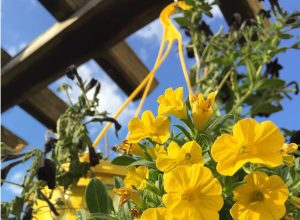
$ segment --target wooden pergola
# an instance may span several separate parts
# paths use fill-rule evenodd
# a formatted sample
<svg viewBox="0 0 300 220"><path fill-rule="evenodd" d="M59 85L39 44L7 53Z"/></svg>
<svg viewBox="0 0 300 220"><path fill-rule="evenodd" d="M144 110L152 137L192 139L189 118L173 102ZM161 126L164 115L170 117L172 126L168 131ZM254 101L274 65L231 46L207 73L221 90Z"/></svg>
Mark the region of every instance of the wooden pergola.
<svg viewBox="0 0 300 220"><path fill-rule="evenodd" d="M51 91L46 87L51 83L63 75L66 68L72 64L79 65L91 59L95 60L102 68L118 85L128 96L144 78L150 72L130 47L124 40L128 36L157 18L160 12L172 0L38 0L57 20L57 23L30 44L15 57L11 57L5 50L1 49L1 64L2 113L14 106L18 105L48 128L55 129L57 119L66 110L67 105ZM255 17L263 7L258 0L221 0L219 6L227 22L231 22L234 13L238 13L245 19ZM14 146L19 143L27 144L26 142L1 125L1 139L9 145ZM158 82L154 81L151 91L157 86Z"/></svg>

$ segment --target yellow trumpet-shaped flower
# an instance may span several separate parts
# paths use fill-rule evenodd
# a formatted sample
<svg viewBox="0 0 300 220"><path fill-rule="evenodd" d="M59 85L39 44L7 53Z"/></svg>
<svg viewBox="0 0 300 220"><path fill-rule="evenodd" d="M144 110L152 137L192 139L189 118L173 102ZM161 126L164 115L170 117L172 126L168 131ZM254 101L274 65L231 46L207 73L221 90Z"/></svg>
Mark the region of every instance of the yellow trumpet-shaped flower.
<svg viewBox="0 0 300 220"><path fill-rule="evenodd" d="M119 151L123 151L127 153L126 154L132 155L136 155L142 157L146 156L145 155L144 151L142 149L139 144L135 143L129 143L128 140L124 140L121 145L120 145L115 148Z"/></svg>
<svg viewBox="0 0 300 220"><path fill-rule="evenodd" d="M213 177L212 172L207 168L200 164L195 164L189 167L185 166L178 167L169 172L164 174L164 185L166 193L163 197L163 201L169 213L177 219L201 220L205 219L214 220L219 220L219 212L223 205L222 190L221 185L217 179Z"/></svg>
<svg viewBox="0 0 300 220"><path fill-rule="evenodd" d="M167 150L167 154L165 153L158 154L157 158L156 159L156 165L158 169L164 172L168 172L175 168L175 167L183 165L191 166L191 165L200 163L203 164L202 151L202 150L199 144L194 141L190 141L186 143L180 148L176 142L171 142L168 147Z"/></svg>
<svg viewBox="0 0 300 220"><path fill-rule="evenodd" d="M215 101L216 92L212 92L208 95L207 99L204 98L202 93L201 93L197 95L192 94L189 98L192 111L192 116L194 125L197 131L200 131L206 124L210 118L213 112L213 108L212 107Z"/></svg>
<svg viewBox="0 0 300 220"><path fill-rule="evenodd" d="M171 88L166 89L164 95L159 96L158 100L157 100L159 104L158 110L158 114L160 115L164 115L168 114L173 115L180 119L186 119L187 117L187 113L185 105L183 99L183 87L180 87L174 90Z"/></svg>
<svg viewBox="0 0 300 220"><path fill-rule="evenodd" d="M152 156L152 158L156 159L159 154L167 154L167 152L164 147L165 146L157 144L155 147L151 147L147 148L147 152Z"/></svg>
<svg viewBox="0 0 300 220"><path fill-rule="evenodd" d="M128 200L132 200L135 204L141 204L142 202L142 201L139 196L137 191L131 188L125 187L120 187L122 188L114 189L113 192L120 196L119 204L120 206L127 202Z"/></svg>
<svg viewBox="0 0 300 220"><path fill-rule="evenodd" d="M133 186L140 190L144 188L146 186L149 175L148 168L144 166L139 166L138 168L134 167L129 169L124 181L126 187L130 188Z"/></svg>
<svg viewBox="0 0 300 220"><path fill-rule="evenodd" d="M160 115L156 117L158 118L154 118L154 116L151 111L147 110L142 114L141 121L140 119L136 117L132 119L131 120L128 125L129 135L127 139L130 143L137 143L143 139L145 138L149 138L156 142L160 144L162 144L167 141L170 135L169 129L170 127L170 122L167 116Z"/></svg>
<svg viewBox="0 0 300 220"><path fill-rule="evenodd" d="M283 159L283 162L286 166L291 167L294 165L295 158L294 155L290 155L298 149L298 145L294 143L286 144L286 143L282 146L281 151Z"/></svg>
<svg viewBox="0 0 300 220"><path fill-rule="evenodd" d="M229 134L223 134L216 139L211 149L212 158L217 162L217 170L221 175L231 176L247 162L264 164L270 167L274 167L279 166L282 162L282 158L281 149L284 143L284 137L276 125L272 121L267 121L260 123L256 122L254 119L247 118L249 119L242 119L235 124L233 128L233 135Z"/></svg>
<svg viewBox="0 0 300 220"><path fill-rule="evenodd" d="M238 186L234 191L234 199L236 202L230 210L232 217L236 220L242 220L246 219L257 220L277 220L284 216L286 211L284 204L288 197L288 189L281 178L276 175L269 176L262 172L257 171L246 176L244 179L245 184Z"/></svg>
<svg viewBox="0 0 300 220"><path fill-rule="evenodd" d="M167 212L166 208L162 207L158 207L160 208L150 208L144 211L141 217L135 220L164 220L168 219L167 216Z"/></svg>

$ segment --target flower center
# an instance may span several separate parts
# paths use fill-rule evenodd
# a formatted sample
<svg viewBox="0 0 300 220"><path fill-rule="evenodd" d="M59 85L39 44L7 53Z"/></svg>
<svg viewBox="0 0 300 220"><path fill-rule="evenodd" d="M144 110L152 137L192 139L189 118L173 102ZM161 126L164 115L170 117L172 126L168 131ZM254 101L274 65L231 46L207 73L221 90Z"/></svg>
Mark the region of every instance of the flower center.
<svg viewBox="0 0 300 220"><path fill-rule="evenodd" d="M259 201L263 201L264 200L264 196L262 192L258 191L254 191L253 193L252 191L252 196L251 200L252 202Z"/></svg>
<svg viewBox="0 0 300 220"><path fill-rule="evenodd" d="M190 153L186 153L185 158L185 160L190 160L191 158L191 154Z"/></svg>
<svg viewBox="0 0 300 220"><path fill-rule="evenodd" d="M184 200L190 200L190 196L186 193L184 193L181 195L181 199Z"/></svg>
<svg viewBox="0 0 300 220"><path fill-rule="evenodd" d="M244 153L248 152L248 147L244 145L243 144L240 148L240 153Z"/></svg>

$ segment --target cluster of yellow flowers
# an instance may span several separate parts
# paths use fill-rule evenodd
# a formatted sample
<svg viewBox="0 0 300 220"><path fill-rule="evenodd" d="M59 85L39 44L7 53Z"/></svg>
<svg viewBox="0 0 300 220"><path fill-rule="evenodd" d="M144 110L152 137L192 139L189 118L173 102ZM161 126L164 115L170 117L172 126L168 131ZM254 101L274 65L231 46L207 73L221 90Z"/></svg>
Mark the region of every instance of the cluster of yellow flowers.
<svg viewBox="0 0 300 220"><path fill-rule="evenodd" d="M114 190L120 197L120 206L130 200L139 207L145 207L145 201L140 195L141 191L153 188L149 180L149 170L154 169L163 174L163 192L161 196L162 203L156 207L148 207L141 212L134 212L137 219L146 220L160 220L164 219L177 220L187 219L192 220L210 220L219 219L219 212L224 204L224 197L231 195L225 194L220 176L231 178L244 167L245 174L242 182L232 189L232 201L230 213L233 219L270 220L277 220L283 217L286 212L285 203L289 195L289 191L283 180L277 175L270 176L258 169L246 169L249 164L254 165L258 168L263 167L276 167L286 162L290 167L293 163L294 157L290 154L298 148L296 144L285 144L284 137L275 124L270 121L259 123L253 119L248 118L237 121L233 126L232 133L224 133L219 136L208 149L204 149L194 140L189 140L185 138L182 144L176 142L170 133L170 119L165 115L172 115L183 121L191 121L195 132L199 132L206 127L214 111L213 109L216 93L212 91L205 100L203 94L190 95L189 103L185 103L183 97L183 88L174 89L169 88L158 99L158 115L156 119L151 111L145 111L140 119L136 117L131 120L128 125L129 133L127 140L118 148L129 154L145 158L149 155L155 163L155 168L149 168L145 166L130 167L124 182L126 186ZM140 143L147 139L153 145L143 148ZM208 155L212 162L208 164L204 154ZM189 108L191 112L189 116Z"/></svg>

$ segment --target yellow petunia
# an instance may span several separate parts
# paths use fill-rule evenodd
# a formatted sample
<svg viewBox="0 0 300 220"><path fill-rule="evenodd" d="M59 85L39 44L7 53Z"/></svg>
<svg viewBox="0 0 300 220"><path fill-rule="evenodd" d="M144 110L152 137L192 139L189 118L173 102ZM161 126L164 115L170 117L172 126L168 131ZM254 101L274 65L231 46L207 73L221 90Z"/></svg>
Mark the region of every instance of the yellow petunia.
<svg viewBox="0 0 300 220"><path fill-rule="evenodd" d="M178 167L169 172L164 174L164 185L166 193L163 197L163 201L169 213L177 219L202 220L206 219L213 220L219 220L219 212L223 205L222 190L221 185L217 179L213 177L212 172L207 168L200 164L195 164L189 167L185 166Z"/></svg>
<svg viewBox="0 0 300 220"><path fill-rule="evenodd" d="M126 187L130 188L133 186L140 190L144 188L146 186L148 177L149 177L149 172L147 167L143 166L138 166L140 167L133 167L129 169L124 181Z"/></svg>
<svg viewBox="0 0 300 220"><path fill-rule="evenodd" d="M120 196L119 204L120 206L127 202L129 200L133 201L133 202L138 205L143 203L139 196L137 191L131 188L125 187L120 187L122 188L114 189L113 192Z"/></svg>
<svg viewBox="0 0 300 220"><path fill-rule="evenodd" d="M159 154L167 154L167 151L166 151L164 146L162 145L157 144L155 147L151 147L147 148L147 152L149 153L152 158L156 159Z"/></svg>
<svg viewBox="0 0 300 220"><path fill-rule="evenodd" d="M286 144L286 143L282 146L281 151L283 159L283 162L286 166L291 167L294 165L295 157L291 154L294 152L298 149L298 145L294 143Z"/></svg>
<svg viewBox="0 0 300 220"><path fill-rule="evenodd" d="M202 93L195 95L193 94L189 96L192 113L193 123L197 131L200 131L206 124L210 118L213 112L213 108L212 107L215 101L216 92L212 92L208 95L207 99L204 98Z"/></svg>
<svg viewBox="0 0 300 220"><path fill-rule="evenodd" d="M234 199L236 202L230 210L232 217L236 220L242 220L246 219L257 220L277 220L284 216L286 212L286 209L284 204L288 197L288 189L281 178L276 175L269 176L262 172L258 171L245 176L244 181L246 183L239 186L234 190Z"/></svg>
<svg viewBox="0 0 300 220"><path fill-rule="evenodd" d="M136 117L132 119L131 120L128 125L129 135L127 139L130 143L137 143L143 139L148 138L149 138L156 142L160 144L162 144L167 141L170 135L169 129L170 127L170 122L167 116L160 115L156 117L158 118L154 118L154 116L152 112L148 110L142 114L141 121L140 119Z"/></svg>
<svg viewBox="0 0 300 220"><path fill-rule="evenodd" d="M141 217L135 220L164 220L168 219L167 216L167 212L166 208L162 207L158 207L160 208L150 208L144 211Z"/></svg>
<svg viewBox="0 0 300 220"><path fill-rule="evenodd" d="M260 123L257 122L253 119L247 118L249 119L242 119L235 124L233 128L233 134L223 134L216 139L211 149L211 154L214 160L218 163L216 168L219 173L226 176L231 176L245 164L248 162L255 163L264 164L270 167L274 167L279 166L282 162L281 148L284 143L284 137L276 125L272 121L267 121Z"/></svg>
<svg viewBox="0 0 300 220"><path fill-rule="evenodd" d="M122 144L116 147L116 150L120 151L124 151L126 154L131 155L136 155L142 157L146 156L145 155L145 154L143 150L140 146L139 144L135 143L129 143L128 140L124 140L123 142L122 140Z"/></svg>
<svg viewBox="0 0 300 220"><path fill-rule="evenodd" d="M158 112L159 115L164 115L168 114L173 115L180 119L186 119L187 117L187 111L184 103L183 96L183 87L180 87L174 90L171 88L166 89L164 95L159 96L158 100L156 101L159 103Z"/></svg>
<svg viewBox="0 0 300 220"><path fill-rule="evenodd" d="M167 150L167 154L165 153L161 153L157 156L156 161L156 165L158 169L164 172L168 172L178 166L185 165L191 166L191 165L199 163L203 164L202 151L202 150L199 144L194 141L190 141L186 143L180 148L176 142L171 142L168 147Z"/></svg>

